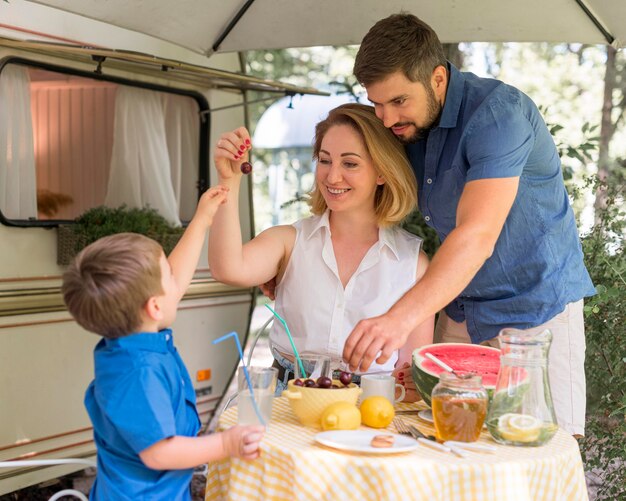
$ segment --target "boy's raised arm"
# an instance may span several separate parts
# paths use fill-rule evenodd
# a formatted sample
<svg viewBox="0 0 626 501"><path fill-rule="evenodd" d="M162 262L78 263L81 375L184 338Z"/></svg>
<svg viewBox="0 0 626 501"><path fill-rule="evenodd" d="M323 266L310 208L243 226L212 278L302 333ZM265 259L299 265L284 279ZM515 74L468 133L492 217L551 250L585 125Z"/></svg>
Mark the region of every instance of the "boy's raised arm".
<svg viewBox="0 0 626 501"><path fill-rule="evenodd" d="M168 258L174 278L177 284L180 297L184 294L195 272L208 230L212 223L215 214L219 208L227 200L228 188L224 186L217 186L206 191L201 197L193 217L180 240Z"/></svg>

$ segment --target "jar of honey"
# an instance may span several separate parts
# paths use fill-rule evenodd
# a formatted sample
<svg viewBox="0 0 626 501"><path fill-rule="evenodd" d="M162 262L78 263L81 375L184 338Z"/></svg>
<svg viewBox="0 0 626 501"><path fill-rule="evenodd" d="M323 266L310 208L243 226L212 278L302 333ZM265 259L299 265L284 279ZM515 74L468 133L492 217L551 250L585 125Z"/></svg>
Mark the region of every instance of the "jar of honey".
<svg viewBox="0 0 626 501"><path fill-rule="evenodd" d="M474 374L460 375L449 373L441 373L439 382L432 391L432 410L437 439L441 441L452 440L466 442L472 442L478 440L487 414L488 398L487 392L482 385L482 377Z"/></svg>

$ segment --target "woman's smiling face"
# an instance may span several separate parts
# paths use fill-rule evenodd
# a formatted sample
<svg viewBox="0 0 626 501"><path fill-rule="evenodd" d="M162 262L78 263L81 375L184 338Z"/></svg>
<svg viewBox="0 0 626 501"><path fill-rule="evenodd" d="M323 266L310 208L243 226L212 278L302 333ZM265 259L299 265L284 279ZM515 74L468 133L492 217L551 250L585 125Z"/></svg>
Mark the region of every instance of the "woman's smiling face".
<svg viewBox="0 0 626 501"><path fill-rule="evenodd" d="M384 180L378 175L371 157L360 134L352 126L345 124L331 126L322 140L317 162L316 175L316 183L329 209L333 211L347 211L359 210L374 211L375 192L378 186L384 184Z"/></svg>

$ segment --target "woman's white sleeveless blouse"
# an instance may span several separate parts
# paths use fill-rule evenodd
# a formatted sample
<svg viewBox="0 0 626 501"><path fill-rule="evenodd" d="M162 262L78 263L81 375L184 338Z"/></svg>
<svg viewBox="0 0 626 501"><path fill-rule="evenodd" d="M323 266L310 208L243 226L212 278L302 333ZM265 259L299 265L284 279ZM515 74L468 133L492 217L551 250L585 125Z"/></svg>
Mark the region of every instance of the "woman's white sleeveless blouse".
<svg viewBox="0 0 626 501"><path fill-rule="evenodd" d="M383 314L408 290L415 284L418 258L422 240L398 227L380 229L378 241L368 251L344 290L339 275L332 244L328 212L323 215L301 220L294 224L296 231L296 241L284 275L276 290L275 309L286 321L299 353L314 352L331 356L335 368L339 363L347 337L360 320ZM289 354L294 352L281 322L274 322L270 334L270 342L279 351ZM393 369L397 356L396 352L383 366L373 363L368 372Z"/></svg>

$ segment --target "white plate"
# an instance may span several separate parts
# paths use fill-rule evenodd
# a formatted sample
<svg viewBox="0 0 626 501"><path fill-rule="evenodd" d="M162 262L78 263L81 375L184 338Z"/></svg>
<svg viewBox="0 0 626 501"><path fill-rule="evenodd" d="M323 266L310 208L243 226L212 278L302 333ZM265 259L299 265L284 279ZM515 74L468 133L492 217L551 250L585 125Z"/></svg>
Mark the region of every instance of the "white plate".
<svg viewBox="0 0 626 501"><path fill-rule="evenodd" d="M425 409L427 410L422 410L418 412L418 417L422 419L427 422L434 423L433 415L431 409Z"/></svg>
<svg viewBox="0 0 626 501"><path fill-rule="evenodd" d="M385 454L407 452L412 450L418 447L418 442L412 438L402 435L392 434L395 439L392 447L382 448L372 447L370 444L373 437L377 435L387 435L391 433L383 431L349 430L343 430L339 431L328 431L319 433L314 436L315 441L321 444L332 448L354 452L380 454Z"/></svg>

